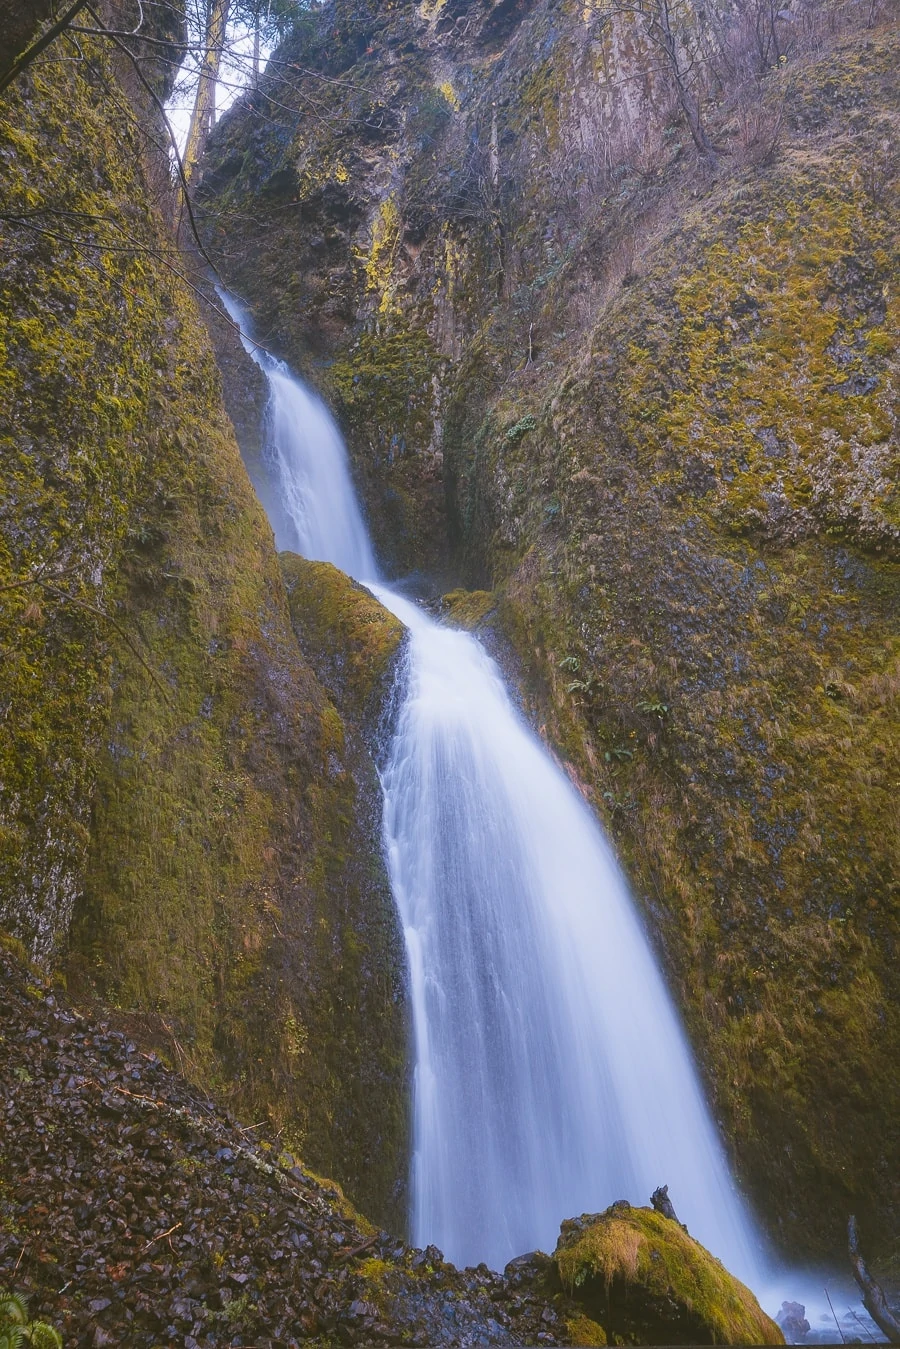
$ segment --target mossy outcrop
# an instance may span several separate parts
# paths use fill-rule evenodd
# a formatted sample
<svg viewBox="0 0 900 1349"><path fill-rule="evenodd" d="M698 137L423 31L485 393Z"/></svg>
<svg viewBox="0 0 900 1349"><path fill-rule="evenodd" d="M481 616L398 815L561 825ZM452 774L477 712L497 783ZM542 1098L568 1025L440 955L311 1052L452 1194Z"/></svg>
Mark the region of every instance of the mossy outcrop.
<svg viewBox="0 0 900 1349"><path fill-rule="evenodd" d="M889 765L897 753L896 369L880 334L897 329L886 279L899 243L886 196L874 201L854 175L864 133L823 121L833 62L806 67L798 119L820 98L820 161L805 142L763 171L711 183L702 211L686 200L673 230L654 233L644 262L601 308L584 359L532 374L522 396L540 416L527 437L509 441L523 404L506 394L477 426L463 413L454 425L458 518L476 570L505 577L501 612L527 668L535 710L602 810L658 936L740 1169L786 1241L803 1240L811 1206L826 1192L829 1218L810 1238L840 1248L844 1213L857 1204L879 1212L885 1236L895 1222L897 1196L886 1177L897 1142L897 870L898 844ZM896 43L893 33L860 52L845 45L839 59L848 95L876 126Z"/></svg>
<svg viewBox="0 0 900 1349"><path fill-rule="evenodd" d="M0 707L0 920L43 966L63 969L76 996L103 999L117 1017L149 1034L186 1071L235 1104L250 1122L268 1118L311 1164L343 1181L357 1202L401 1230L406 1156L406 1032L403 952L382 859L373 768L359 732L339 712L296 640L269 526L248 482L222 401L219 374L169 229L166 158L151 99L134 94L134 68L103 40L80 35L78 61L41 58L0 100L3 262L0 277L0 446L4 461L0 525Z"/></svg>
<svg viewBox="0 0 900 1349"><path fill-rule="evenodd" d="M288 599L292 623L301 646L344 715L365 730L373 742L391 692L397 655L404 637L404 626L363 587L331 564L307 560L289 552L278 555Z"/></svg>
<svg viewBox="0 0 900 1349"><path fill-rule="evenodd" d="M784 1344L784 1338L778 1326L761 1309L754 1295L688 1234L680 1224L656 1212L619 1202L601 1214L587 1215L563 1223L554 1258L560 1279L567 1292L583 1304L587 1320L603 1325L604 1338L587 1342L627 1344ZM589 1328L575 1319L575 1328L590 1334Z"/></svg>
<svg viewBox="0 0 900 1349"><path fill-rule="evenodd" d="M795 1250L842 1252L846 1211L865 1212L868 1229L886 1239L900 1210L893 1170L900 1117L896 782L898 573L897 452L897 26L889 12L839 3L797 22L778 15L771 51L718 45L724 10L685 6L679 42L702 45L704 123L717 148L697 155L688 117L636 17L584 3L378 5L338 0L304 19L284 53L304 70L227 115L212 142L205 184L213 237L267 334L333 399L346 428L384 556L400 567L434 565L435 478L442 477L451 547L464 584L494 593L490 624L514 643L534 716L604 818L634 885L698 1053L736 1167L776 1237ZM460 620L478 622L478 605L458 601ZM264 239L239 228L265 213Z"/></svg>
<svg viewBox="0 0 900 1349"><path fill-rule="evenodd" d="M441 596L441 610L453 625L468 630L476 630L496 608L498 598L490 591L469 591L459 588Z"/></svg>

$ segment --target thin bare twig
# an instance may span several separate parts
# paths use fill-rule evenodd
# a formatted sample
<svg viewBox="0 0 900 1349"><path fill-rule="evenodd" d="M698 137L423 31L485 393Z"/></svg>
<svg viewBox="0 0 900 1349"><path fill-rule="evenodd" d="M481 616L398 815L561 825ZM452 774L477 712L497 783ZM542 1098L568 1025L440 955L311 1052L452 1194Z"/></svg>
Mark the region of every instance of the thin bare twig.
<svg viewBox="0 0 900 1349"><path fill-rule="evenodd" d="M339 1252L334 1261L335 1264L345 1263L363 1253L375 1245L379 1238L379 1234L377 1233L361 1244L348 1252Z"/></svg>
<svg viewBox="0 0 900 1349"><path fill-rule="evenodd" d="M824 1291L830 1307L835 1324L838 1330L842 1343L846 1343L845 1337L842 1330L834 1309L827 1287L825 1287L823 1291Z"/></svg>
<svg viewBox="0 0 900 1349"><path fill-rule="evenodd" d="M167 701L171 702L171 691L162 681L158 674L142 655L125 629L113 618L97 606L56 587L48 582L35 577L33 584L65 601L83 609L110 624L123 639L135 657L147 672L160 690Z"/></svg>
<svg viewBox="0 0 900 1349"><path fill-rule="evenodd" d="M166 1231L158 1234L148 1242L140 1249L139 1254L144 1254L157 1242L168 1237L183 1226L183 1223L179 1221Z"/></svg>
<svg viewBox="0 0 900 1349"><path fill-rule="evenodd" d="M193 209L184 165L175 134L163 104L159 97L143 73L137 59L124 42L117 37L111 37L111 41L130 61L142 85L150 97L161 117L168 132L185 207L193 236L201 255L207 263L216 278L220 280L217 268L208 254L201 238ZM100 35L104 35L105 31L102 21L90 3L86 3L85 7L100 30L104 30Z"/></svg>
<svg viewBox="0 0 900 1349"><path fill-rule="evenodd" d="M877 1343L877 1341L874 1336L852 1307L847 1309L850 1314L858 1323L868 1338Z"/></svg>

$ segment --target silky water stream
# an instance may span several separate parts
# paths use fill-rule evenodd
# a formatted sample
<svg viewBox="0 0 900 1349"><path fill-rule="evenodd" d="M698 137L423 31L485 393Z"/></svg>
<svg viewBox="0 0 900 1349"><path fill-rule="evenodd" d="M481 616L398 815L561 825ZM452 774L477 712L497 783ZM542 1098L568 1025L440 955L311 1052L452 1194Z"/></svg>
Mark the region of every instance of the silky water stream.
<svg viewBox="0 0 900 1349"><path fill-rule="evenodd" d="M416 1245L435 1244L458 1266L484 1261L495 1268L534 1248L553 1250L562 1218L602 1209L619 1197L644 1205L657 1184L667 1183L680 1217L693 1235L776 1310L782 1296L813 1298L808 1276L774 1277L746 1205L735 1189L681 1026L619 870L596 818L514 707L495 664L474 637L435 621L379 578L339 431L322 401L244 335L245 347L268 377L270 393L266 470L277 545L335 564L366 585L410 630L392 742L381 767L386 857L408 952L414 1029L414 1074L411 1236ZM247 320L233 299L221 297L246 336Z"/></svg>

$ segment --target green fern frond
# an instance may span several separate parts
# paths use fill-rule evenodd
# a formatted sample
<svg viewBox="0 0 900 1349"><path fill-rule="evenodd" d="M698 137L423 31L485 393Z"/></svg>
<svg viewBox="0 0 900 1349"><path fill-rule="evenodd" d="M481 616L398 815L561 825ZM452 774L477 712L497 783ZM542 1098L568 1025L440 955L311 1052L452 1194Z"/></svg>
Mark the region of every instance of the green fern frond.
<svg viewBox="0 0 900 1349"><path fill-rule="evenodd" d="M26 1298L0 1288L0 1349L19 1349L29 1343L33 1349L63 1349L63 1344L60 1334L46 1322L41 1321L29 1322Z"/></svg>
<svg viewBox="0 0 900 1349"><path fill-rule="evenodd" d="M27 1303L23 1297L6 1290L0 1290L0 1331L7 1333L10 1328L26 1325L28 1320Z"/></svg>
<svg viewBox="0 0 900 1349"><path fill-rule="evenodd" d="M30 1342L33 1349L63 1349L63 1341L56 1329L44 1322L34 1322L30 1327Z"/></svg>

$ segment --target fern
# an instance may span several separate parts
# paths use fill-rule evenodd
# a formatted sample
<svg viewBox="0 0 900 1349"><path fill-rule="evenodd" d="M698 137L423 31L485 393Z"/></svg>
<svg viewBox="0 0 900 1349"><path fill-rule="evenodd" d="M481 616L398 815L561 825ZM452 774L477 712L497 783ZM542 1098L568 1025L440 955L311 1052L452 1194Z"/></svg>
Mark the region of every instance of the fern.
<svg viewBox="0 0 900 1349"><path fill-rule="evenodd" d="M10 1328L28 1325L27 1302L23 1297L0 1289L0 1329L5 1334Z"/></svg>
<svg viewBox="0 0 900 1349"><path fill-rule="evenodd" d="M18 1349L24 1345L31 1345L33 1349L63 1349L62 1339L58 1331L44 1321L28 1321L27 1300L20 1295L4 1290L0 1290L0 1349Z"/></svg>
<svg viewBox="0 0 900 1349"><path fill-rule="evenodd" d="M30 1343L33 1349L63 1349L62 1338L56 1329L44 1322L33 1322L30 1327Z"/></svg>

